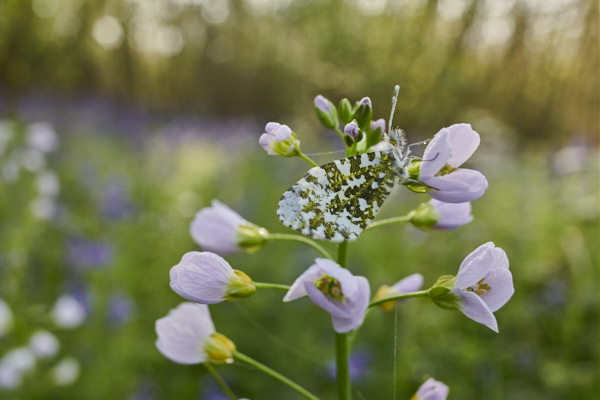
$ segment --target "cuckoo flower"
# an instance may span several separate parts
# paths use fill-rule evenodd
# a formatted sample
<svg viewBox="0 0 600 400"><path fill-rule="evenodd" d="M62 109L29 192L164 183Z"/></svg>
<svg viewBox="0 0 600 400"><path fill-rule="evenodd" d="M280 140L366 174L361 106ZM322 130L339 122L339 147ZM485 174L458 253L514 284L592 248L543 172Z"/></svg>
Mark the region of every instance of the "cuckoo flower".
<svg viewBox="0 0 600 400"><path fill-rule="evenodd" d="M181 262L170 269L170 286L179 295L190 301L203 304L212 304L228 300L232 301L251 296L256 290L252 280L243 272L233 269L228 262L216 254L208 252L188 252L182 257Z"/></svg>
<svg viewBox="0 0 600 400"><path fill-rule="evenodd" d="M443 383L432 378L430 378L424 382L415 394L410 400L444 400L448 397L449 390L448 386Z"/></svg>
<svg viewBox="0 0 600 400"><path fill-rule="evenodd" d="M376 300L417 291L421 288L424 279L421 274L415 273L397 282L392 286L383 285L378 290L374 298ZM405 301L403 300L392 301L394 300L379 304L381 308L386 311L392 311L397 301Z"/></svg>
<svg viewBox="0 0 600 400"><path fill-rule="evenodd" d="M207 306L202 304L184 303L171 310L167 316L157 320L155 328L158 336L156 343L158 350L166 357L180 364L195 364L208 362L217 363L233 363L233 353L235 346L230 340L223 335L216 332Z"/></svg>
<svg viewBox="0 0 600 400"><path fill-rule="evenodd" d="M462 262L456 277L445 276L440 278L429 291L429 295L435 303L443 308L452 309L458 309L469 318L488 327L498 333L497 321L493 313L502 307L514 295L514 287L508 259L503 249L496 247L492 241L480 246L466 257Z"/></svg>
<svg viewBox="0 0 600 400"><path fill-rule="evenodd" d="M344 333L354 330L362 324L369 301L370 291L368 280L361 276L354 276L348 271L329 259L317 258L314 264L305 271L292 285L283 300L287 302L308 295L313 302L331 314L335 332Z"/></svg>
<svg viewBox="0 0 600 400"><path fill-rule="evenodd" d="M300 143L296 135L287 125L283 125L276 122L268 122L265 127L266 133L263 133L259 139L259 143L269 155L280 155L288 157L293 157L299 155L299 147Z"/></svg>
<svg viewBox="0 0 600 400"><path fill-rule="evenodd" d="M328 128L333 129L338 126L339 123L336 109L332 102L321 95L317 95L314 100L314 104L317 115L319 119L324 126Z"/></svg>
<svg viewBox="0 0 600 400"><path fill-rule="evenodd" d="M247 221L224 204L214 199L211 206L204 208L197 213L190 227L190 233L194 241L205 250L216 253L220 255L228 255L240 252L244 250L251 252L260 249L266 242L265 237L268 232L263 228L257 226Z"/></svg>
<svg viewBox="0 0 600 400"><path fill-rule="evenodd" d="M484 175L474 170L458 168L474 153L480 142L479 134L473 130L469 124L456 124L439 131L427 146L420 167L419 180L428 186L428 192L431 197L440 201L450 203L461 203L471 201L481 197L487 188L488 184Z"/></svg>
<svg viewBox="0 0 600 400"><path fill-rule="evenodd" d="M460 203L445 203L432 198L428 203L421 204L412 214L410 222L415 226L419 228L426 229L453 230L472 221L473 217L471 214L471 206L470 202Z"/></svg>

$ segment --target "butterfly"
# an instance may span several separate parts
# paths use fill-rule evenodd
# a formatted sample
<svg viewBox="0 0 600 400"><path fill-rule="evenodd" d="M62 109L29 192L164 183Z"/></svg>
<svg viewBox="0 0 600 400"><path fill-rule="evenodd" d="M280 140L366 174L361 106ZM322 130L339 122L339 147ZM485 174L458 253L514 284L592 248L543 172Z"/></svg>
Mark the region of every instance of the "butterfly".
<svg viewBox="0 0 600 400"><path fill-rule="evenodd" d="M284 193L278 205L277 214L283 224L313 238L335 242L351 241L356 239L360 234L372 221L396 184L410 181L407 169L413 158L403 130L393 129L383 137L387 146L384 150L375 151L337 160L310 169L305 176Z"/></svg>

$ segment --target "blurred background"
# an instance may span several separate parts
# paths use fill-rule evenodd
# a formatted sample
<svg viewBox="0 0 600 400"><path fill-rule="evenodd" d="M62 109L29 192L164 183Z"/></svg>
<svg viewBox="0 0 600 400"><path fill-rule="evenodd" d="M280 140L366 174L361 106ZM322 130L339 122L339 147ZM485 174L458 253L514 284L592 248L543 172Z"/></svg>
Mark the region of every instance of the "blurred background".
<svg viewBox="0 0 600 400"><path fill-rule="evenodd" d="M336 103L345 96L354 102L368 95L373 101L375 118L388 118L395 83L401 87L394 123L406 130L411 143L428 138L444 126L467 121L481 134L482 144L468 165L485 173L491 187L473 206L474 221L454 232L423 232L409 226L390 226L367 233L350 246L349 269L370 279L372 291L419 271L429 286L442 274L455 274L463 257L490 239L508 253L517 291L512 300L497 313L500 334L422 299L400 304L395 329L393 313L371 312L356 338L353 364L356 399L391 399L395 379L398 399L408 399L426 377L432 376L451 386L451 399L595 399L600 391L600 277L599 180L600 82L598 2L593 0L146 0L0 0L0 397L4 399L225 399L201 366L180 366L163 357L155 348L154 322L183 300L169 289L168 271L186 252L199 249L188 233L193 214L216 198L271 232L288 232L274 214L281 194L308 170L303 160L269 157L257 143L267 121L286 123L300 136L303 150L321 164L343 156L337 135L320 127L311 102L320 93ZM305 299L284 306L281 292L264 291L245 301L210 306L217 329L236 343L239 350L287 375L323 398L335 398L332 368L334 345L329 315ZM258 281L290 284L318 255L313 249L286 243L271 243L255 255L239 254L226 259ZM238 364L218 368L239 396L254 399L296 398L294 392L256 371ZM399 189L383 208L380 218L405 214L427 198Z"/></svg>

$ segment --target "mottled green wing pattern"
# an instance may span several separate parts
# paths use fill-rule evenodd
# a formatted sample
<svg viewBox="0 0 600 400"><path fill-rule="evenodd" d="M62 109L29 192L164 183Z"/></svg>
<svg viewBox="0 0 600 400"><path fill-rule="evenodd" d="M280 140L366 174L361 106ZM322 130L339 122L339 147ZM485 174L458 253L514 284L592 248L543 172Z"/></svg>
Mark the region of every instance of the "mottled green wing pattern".
<svg viewBox="0 0 600 400"><path fill-rule="evenodd" d="M338 160L310 169L306 175L284 193L279 203L277 213L283 224L313 238L338 242L355 240L366 226L370 224L394 186L397 176L394 170L394 157L389 151L376 151Z"/></svg>

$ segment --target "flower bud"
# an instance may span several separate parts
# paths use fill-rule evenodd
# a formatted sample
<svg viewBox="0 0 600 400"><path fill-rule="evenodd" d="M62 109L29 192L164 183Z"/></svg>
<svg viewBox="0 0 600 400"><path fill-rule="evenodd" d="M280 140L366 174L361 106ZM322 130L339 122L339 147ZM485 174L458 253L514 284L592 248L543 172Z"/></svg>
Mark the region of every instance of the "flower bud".
<svg viewBox="0 0 600 400"><path fill-rule="evenodd" d="M381 141L383 137L383 133L385 132L386 124L384 119L380 118L380 119L371 122L369 129L367 132L367 142L366 146L367 148L375 145Z"/></svg>
<svg viewBox="0 0 600 400"><path fill-rule="evenodd" d="M224 297L225 300L230 301L238 300L244 298L250 297L256 292L256 288L252 279L248 275L243 272L239 270L233 270L233 274L229 274L229 282L226 286L226 293Z"/></svg>
<svg viewBox="0 0 600 400"><path fill-rule="evenodd" d="M265 126L266 133L262 134L259 140L259 144L265 149L269 155L279 155L287 157L292 157L300 155L300 142L296 134L286 125L282 125L275 122L270 122Z"/></svg>
<svg viewBox="0 0 600 400"><path fill-rule="evenodd" d="M440 216L436 210L434 206L428 203L422 203L411 213L411 217L410 222L416 227L423 229L431 228L438 220Z"/></svg>
<svg viewBox="0 0 600 400"><path fill-rule="evenodd" d="M344 130L345 140L350 143L360 141L362 138L362 133L358 126L358 125L354 119L353 121L345 125Z"/></svg>
<svg viewBox="0 0 600 400"><path fill-rule="evenodd" d="M228 364L233 362L233 353L236 349L235 344L225 336L217 332L213 332L205 342L204 349L208 357L210 362L217 364L226 363Z"/></svg>
<svg viewBox="0 0 600 400"><path fill-rule="evenodd" d="M338 109L339 116L342 122L346 124L352 121L353 117L353 113L352 106L350 102L347 98L345 98L340 101Z"/></svg>
<svg viewBox="0 0 600 400"><path fill-rule="evenodd" d="M354 113L354 119L356 119L359 127L363 130L367 130L369 128L372 118L373 114L372 105L370 98L364 97L361 101L357 103Z"/></svg>
<svg viewBox="0 0 600 400"><path fill-rule="evenodd" d="M327 99L321 95L317 95L314 100L314 103L317 115L321 123L327 128L334 129L339 125L338 115L335 107L332 102Z"/></svg>
<svg viewBox="0 0 600 400"><path fill-rule="evenodd" d="M249 222L245 222L237 227L235 237L238 247L245 249L249 253L255 252L261 249L267 242L266 238L269 232L266 229Z"/></svg>

